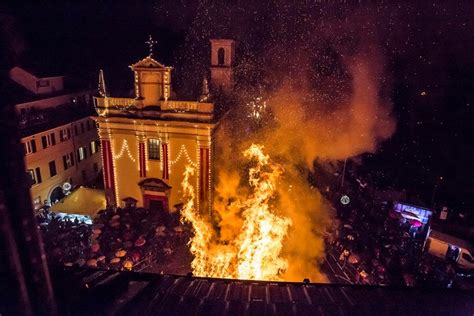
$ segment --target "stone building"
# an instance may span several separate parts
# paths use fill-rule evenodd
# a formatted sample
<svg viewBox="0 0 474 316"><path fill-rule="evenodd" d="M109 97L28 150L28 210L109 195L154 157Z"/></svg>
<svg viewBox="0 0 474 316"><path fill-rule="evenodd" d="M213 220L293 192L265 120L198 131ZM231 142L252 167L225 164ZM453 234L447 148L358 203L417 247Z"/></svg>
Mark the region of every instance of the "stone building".
<svg viewBox="0 0 474 316"><path fill-rule="evenodd" d="M182 191L181 186L186 165L192 166L195 170L192 182L196 190L196 203L203 214L211 211L211 199L214 133L217 123L217 119L214 114L214 104L210 102L206 78L203 84L203 91L198 101L176 100L172 87L171 76L172 68L164 65L153 58L152 49L149 55L130 66L134 80L134 97L126 98L111 97L107 93L102 72L100 78L100 96L93 98L98 116L97 120L102 151L104 182L108 203L112 205L123 206L131 201L142 207L167 211L176 211L182 202ZM230 54L225 65L231 65ZM212 65L215 59L213 46ZM230 88L228 81L224 80L227 88Z"/></svg>

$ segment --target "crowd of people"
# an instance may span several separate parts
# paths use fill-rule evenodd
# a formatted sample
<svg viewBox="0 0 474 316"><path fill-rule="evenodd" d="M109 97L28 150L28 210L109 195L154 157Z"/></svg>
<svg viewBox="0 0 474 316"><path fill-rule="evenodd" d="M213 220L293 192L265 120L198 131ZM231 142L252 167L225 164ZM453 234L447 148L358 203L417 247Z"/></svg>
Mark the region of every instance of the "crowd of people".
<svg viewBox="0 0 474 316"><path fill-rule="evenodd" d="M100 211L94 219L92 225L88 224L76 218L62 217L45 209L38 215L38 220L43 239L45 250L50 264L56 264L81 267L85 266L121 270L132 270L139 271L160 261L164 263L173 252L174 244L186 241L189 230L179 222L179 215L147 210L143 208L128 207L124 208L110 208Z"/></svg>
<svg viewBox="0 0 474 316"><path fill-rule="evenodd" d="M355 200L352 204L338 206L338 221L328 239L327 247L328 255L333 255L346 272L354 276L357 283L368 284L403 286L412 286L451 287L456 274L454 267L451 263L443 262L424 253L423 248L425 233L420 228L415 229L411 222L404 222L392 209L390 203L375 204L370 202L359 203ZM420 227L424 230L428 227Z"/></svg>

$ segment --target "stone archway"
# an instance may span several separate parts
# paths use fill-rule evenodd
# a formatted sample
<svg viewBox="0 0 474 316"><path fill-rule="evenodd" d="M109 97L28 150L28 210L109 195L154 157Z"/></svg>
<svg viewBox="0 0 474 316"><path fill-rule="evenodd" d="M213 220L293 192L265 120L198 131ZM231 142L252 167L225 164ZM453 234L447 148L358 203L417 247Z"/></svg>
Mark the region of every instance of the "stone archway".
<svg viewBox="0 0 474 316"><path fill-rule="evenodd" d="M57 202L55 201L60 201L65 196L62 188L58 186L59 187L57 187L51 191L49 199L50 200L50 204L53 204Z"/></svg>

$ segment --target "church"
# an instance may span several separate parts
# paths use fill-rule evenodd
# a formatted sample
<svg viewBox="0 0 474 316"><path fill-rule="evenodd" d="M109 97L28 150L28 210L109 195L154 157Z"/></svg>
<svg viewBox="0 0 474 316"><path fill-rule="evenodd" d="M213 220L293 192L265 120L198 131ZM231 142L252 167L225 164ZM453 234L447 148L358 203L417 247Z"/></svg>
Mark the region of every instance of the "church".
<svg viewBox="0 0 474 316"><path fill-rule="evenodd" d="M202 214L210 214L212 205L213 167L213 148L214 134L218 121L214 112L215 104L211 102L207 80L204 79L202 93L197 101L176 100L172 87L171 77L172 67L165 66L153 58L153 38L146 41L150 48L149 55L129 66L134 79L134 98L119 98L108 95L102 70L99 76L99 95L93 99L97 115L96 120L100 139L103 168L104 184L108 206L124 206L132 204L141 207L171 212L178 210L183 203L181 185L186 165L194 166L195 171L192 181L196 191L196 204ZM226 39L211 40L211 86L219 91L228 92L233 87L232 67L235 54L235 41Z"/></svg>

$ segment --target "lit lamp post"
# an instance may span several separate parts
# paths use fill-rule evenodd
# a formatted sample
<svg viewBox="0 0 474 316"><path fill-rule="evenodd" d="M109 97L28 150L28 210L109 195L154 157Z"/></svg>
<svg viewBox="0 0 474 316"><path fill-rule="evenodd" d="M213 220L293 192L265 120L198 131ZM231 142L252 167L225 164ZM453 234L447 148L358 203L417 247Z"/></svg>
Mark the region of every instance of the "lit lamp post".
<svg viewBox="0 0 474 316"><path fill-rule="evenodd" d="M345 173L347 161L347 156L344 161L343 173L342 174L341 188L341 190L344 184Z"/></svg>
<svg viewBox="0 0 474 316"><path fill-rule="evenodd" d="M344 194L340 199L340 202L344 205L346 205L350 203L350 199L348 195ZM341 184L341 191L342 191L344 183L345 173L347 161L347 156L344 161L344 165L343 170Z"/></svg>
<svg viewBox="0 0 474 316"><path fill-rule="evenodd" d="M434 208L435 207L434 202L435 204L435 197L437 189L440 183L443 179L443 178L441 175L437 180L434 186L431 202L431 206Z"/></svg>

